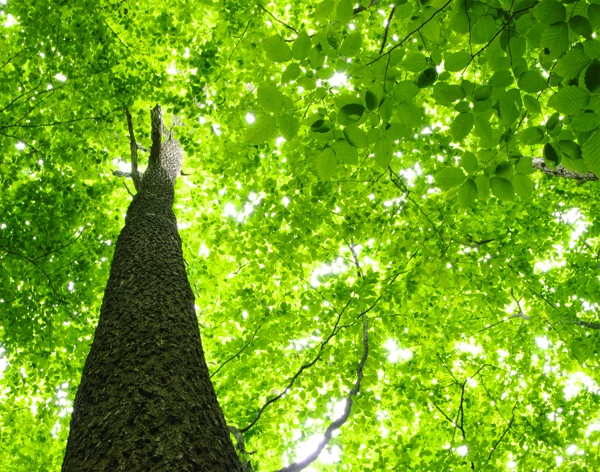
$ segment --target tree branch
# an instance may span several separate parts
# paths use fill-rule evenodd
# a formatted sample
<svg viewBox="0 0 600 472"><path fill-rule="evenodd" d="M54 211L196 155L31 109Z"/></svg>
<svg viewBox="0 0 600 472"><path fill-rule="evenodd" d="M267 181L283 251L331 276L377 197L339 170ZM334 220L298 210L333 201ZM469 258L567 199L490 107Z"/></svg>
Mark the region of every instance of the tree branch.
<svg viewBox="0 0 600 472"><path fill-rule="evenodd" d="M151 133L152 143L150 152L149 165L152 166L156 166L160 165L160 159L162 144L162 130L163 126L162 111L160 105L157 104L151 111L152 135Z"/></svg>
<svg viewBox="0 0 600 472"><path fill-rule="evenodd" d="M230 357L225 361L211 374L210 373L210 378L211 378L215 375L228 363L234 359L242 353L250 344L251 343L262 326L261 324L255 331L251 337L245 344L242 348L238 350L235 354Z"/></svg>
<svg viewBox="0 0 600 472"><path fill-rule="evenodd" d="M282 21L276 17L261 4L259 2L258 7L261 9L270 16L277 22L281 24L285 27L293 31L297 34L299 33L298 30Z"/></svg>
<svg viewBox="0 0 600 472"><path fill-rule="evenodd" d="M545 162L543 158L533 158L533 169L539 170L548 175L565 178L577 180L581 182L593 181L597 181L598 177L594 174L590 172L584 173L580 173L568 170L559 164L556 169L550 168Z"/></svg>
<svg viewBox="0 0 600 472"><path fill-rule="evenodd" d="M357 395L360 389L360 385L363 377L363 370L368 357L368 322L366 319L363 324L363 353L360 361L357 367L357 379L352 389L348 394L346 398L346 403L344 411L341 417L331 422L325 431L323 439L312 453L302 461L294 463L277 471L278 472L299 472L316 460L322 451L328 444L334 431L340 428L348 419L350 415L353 402L353 397Z"/></svg>
<svg viewBox="0 0 600 472"><path fill-rule="evenodd" d="M379 53L380 55L382 54L386 44L390 25L392 19L395 12L395 5L392 5L392 7L387 21L385 27L384 34L382 42Z"/></svg>
<svg viewBox="0 0 600 472"><path fill-rule="evenodd" d="M592 329L599 330L600 330L600 323L589 322L585 321L577 321L576 324L580 326Z"/></svg>
<svg viewBox="0 0 600 472"><path fill-rule="evenodd" d="M138 160L137 149L138 149L134 134L133 124L132 121L132 117L127 107L125 107L125 112L128 126L130 141L131 159L132 171L131 173L133 178L135 189L138 194L141 190L141 179L140 175L138 171Z"/></svg>

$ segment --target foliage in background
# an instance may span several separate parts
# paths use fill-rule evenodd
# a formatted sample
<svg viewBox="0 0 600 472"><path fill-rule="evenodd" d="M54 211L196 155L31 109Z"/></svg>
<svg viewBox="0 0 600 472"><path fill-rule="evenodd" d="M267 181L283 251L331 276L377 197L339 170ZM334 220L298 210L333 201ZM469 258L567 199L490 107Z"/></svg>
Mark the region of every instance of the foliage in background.
<svg viewBox="0 0 600 472"><path fill-rule="evenodd" d="M128 163L129 145L124 108L132 110L138 138L148 147L149 108L160 102L186 151L185 174L177 183L176 209L212 378L229 424L245 431L245 446L255 470L273 470L302 456L340 413L354 382L363 347L362 320L369 319L369 356L350 417L314 465L316 470L521 470L593 470L600 467L599 340L600 221L597 182L552 176L566 170L593 178L600 173L600 9L598 0L574 1L380 1L264 2L177 0L169 2L0 0L0 264L0 469L14 471L59 471L67 433L70 407L96 322L115 241L130 194L113 172ZM546 173L536 171L538 159L544 158Z"/></svg>

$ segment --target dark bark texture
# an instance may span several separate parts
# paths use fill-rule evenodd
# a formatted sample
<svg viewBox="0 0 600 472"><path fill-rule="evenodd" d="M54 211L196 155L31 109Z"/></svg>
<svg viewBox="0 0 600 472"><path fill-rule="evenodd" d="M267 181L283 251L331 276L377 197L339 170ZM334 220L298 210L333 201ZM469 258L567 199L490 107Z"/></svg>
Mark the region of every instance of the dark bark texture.
<svg viewBox="0 0 600 472"><path fill-rule="evenodd" d="M127 212L126 223L118 239L101 311L100 319L75 400L66 453L63 464L63 472L123 471L134 472L163 471L167 472L188 471L232 472L241 470L224 418L211 383L202 348L192 292L187 278L175 216L172 210L175 180L180 170L182 153L177 141L170 139L160 145L162 120L158 106L153 112L153 143L149 165L141 183L141 190L134 198Z"/></svg>

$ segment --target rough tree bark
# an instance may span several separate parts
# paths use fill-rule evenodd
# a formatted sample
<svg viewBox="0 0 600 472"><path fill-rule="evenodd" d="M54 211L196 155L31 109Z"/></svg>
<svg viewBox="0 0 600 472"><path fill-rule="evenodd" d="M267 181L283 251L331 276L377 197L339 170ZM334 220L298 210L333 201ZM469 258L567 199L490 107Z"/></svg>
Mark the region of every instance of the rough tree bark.
<svg viewBox="0 0 600 472"><path fill-rule="evenodd" d="M176 140L170 139L161 144L162 116L158 105L152 112L152 145L149 165L141 183L141 189L128 208L125 226L119 236L94 340L82 374L82 379L75 399L66 453L62 472L124 471L133 472L192 471L229 472L242 470L231 442L224 418L215 394L204 358L194 306L194 297L187 278L175 216L173 212L174 182L180 171L182 152Z"/></svg>

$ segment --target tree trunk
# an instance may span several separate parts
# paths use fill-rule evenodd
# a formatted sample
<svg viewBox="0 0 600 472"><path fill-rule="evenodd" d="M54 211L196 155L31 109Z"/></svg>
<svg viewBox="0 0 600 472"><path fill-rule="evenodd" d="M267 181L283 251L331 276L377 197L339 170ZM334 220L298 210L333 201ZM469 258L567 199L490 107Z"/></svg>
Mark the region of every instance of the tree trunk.
<svg viewBox="0 0 600 472"><path fill-rule="evenodd" d="M133 472L164 471L192 471L229 472L242 470L231 442L224 418L211 383L202 348L192 292L187 278L175 216L172 210L175 179L180 171L182 153L177 141L170 139L161 144L162 117L158 105L153 111L153 142L149 165L141 183L141 188L128 209L125 226L119 236L95 336L75 399L66 453L62 472L124 471Z"/></svg>

